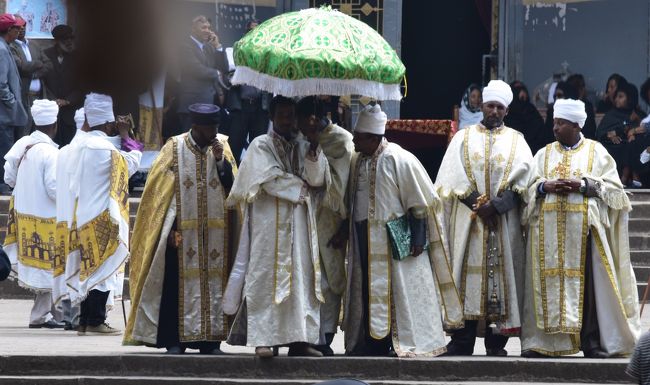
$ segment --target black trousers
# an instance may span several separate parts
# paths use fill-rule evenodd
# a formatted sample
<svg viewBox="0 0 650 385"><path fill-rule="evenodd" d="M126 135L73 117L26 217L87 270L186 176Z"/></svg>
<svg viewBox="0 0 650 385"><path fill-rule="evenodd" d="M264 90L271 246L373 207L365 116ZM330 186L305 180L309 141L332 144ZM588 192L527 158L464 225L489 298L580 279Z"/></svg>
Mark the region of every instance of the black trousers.
<svg viewBox="0 0 650 385"><path fill-rule="evenodd" d="M166 251L165 260L165 268L159 318L159 323L157 339L157 347L171 348L176 346L184 348L199 349L202 351L209 351L220 347L220 342L204 341L185 343L180 343L179 326L179 296L178 292L179 288L179 280L178 253L177 249L168 247Z"/></svg>
<svg viewBox="0 0 650 385"><path fill-rule="evenodd" d="M473 353L475 342L477 335L478 320L465 320L465 328L454 331L451 337L451 343L458 346L469 353ZM508 340L507 336L500 335L492 333L492 328L486 327L485 333L484 344L486 350L491 350L496 351L502 349L506 346Z"/></svg>
<svg viewBox="0 0 650 385"><path fill-rule="evenodd" d="M581 350L585 352L595 349L601 349L599 327L596 308L594 284L592 267L593 265L592 259L593 257L591 247L591 234L587 239L587 245L585 267L584 284L582 328L580 333L581 345Z"/></svg>
<svg viewBox="0 0 650 385"><path fill-rule="evenodd" d="M98 326L105 322L106 318L106 304L110 291L100 291L95 289L90 291L85 300L81 302L80 307L79 326Z"/></svg>
<svg viewBox="0 0 650 385"><path fill-rule="evenodd" d="M229 138L229 144L237 163L239 163L242 151L247 145L247 137L250 143L256 137L267 133L269 122L269 118L268 113L261 108L261 103L259 100L251 102L242 99L242 109L230 111Z"/></svg>
<svg viewBox="0 0 650 385"><path fill-rule="evenodd" d="M360 256L361 260L362 280L363 325L364 337L364 342L363 346L357 346L351 354L370 355L375 355L382 356L387 355L392 348L392 333L390 330L387 336L379 340L372 337L369 331L369 289L368 272L369 268L368 263L368 220L355 223Z"/></svg>

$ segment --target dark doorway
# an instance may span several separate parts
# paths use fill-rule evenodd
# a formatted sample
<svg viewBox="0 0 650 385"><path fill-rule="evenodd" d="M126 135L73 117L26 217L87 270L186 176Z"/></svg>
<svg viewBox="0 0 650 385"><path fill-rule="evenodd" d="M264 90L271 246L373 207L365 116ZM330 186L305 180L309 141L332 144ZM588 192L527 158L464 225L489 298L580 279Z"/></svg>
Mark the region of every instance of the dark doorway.
<svg viewBox="0 0 650 385"><path fill-rule="evenodd" d="M454 105L459 103L466 87L471 83L481 83L481 65L482 55L490 52L490 26L491 0L425 1L404 0L403 5L402 36L402 59L407 69L408 91L407 97L401 102L401 119L451 119Z"/></svg>

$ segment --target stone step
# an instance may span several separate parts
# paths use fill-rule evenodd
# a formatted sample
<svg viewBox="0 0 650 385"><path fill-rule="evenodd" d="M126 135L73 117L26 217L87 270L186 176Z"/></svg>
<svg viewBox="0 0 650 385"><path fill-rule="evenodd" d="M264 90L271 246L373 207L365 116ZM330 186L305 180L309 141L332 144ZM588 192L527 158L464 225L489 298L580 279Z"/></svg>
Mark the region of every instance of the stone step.
<svg viewBox="0 0 650 385"><path fill-rule="evenodd" d="M646 232L629 232L629 244L630 250L650 250L650 235Z"/></svg>
<svg viewBox="0 0 650 385"><path fill-rule="evenodd" d="M628 193L630 201L634 203L635 202L646 202L650 201L650 189L633 189L631 190L626 190Z"/></svg>
<svg viewBox="0 0 650 385"><path fill-rule="evenodd" d="M308 384L317 382L325 378L358 378L378 384L424 384L466 381L499 382L579 382L620 383L629 381L624 372L628 359L608 359L604 360L579 358L563 359L525 359L517 357L498 359L487 357L448 357L405 359L346 357L342 356L321 358L280 357L266 360L261 360L252 355L203 356L197 355L170 356L155 354L130 354L126 355L14 356L4 356L0 361L2 377L23 378L27 376L37 377L102 378L126 377L183 379L187 377L202 379L237 379L235 383L253 384L264 383L289 383ZM77 382L85 384L117 384L120 382Z"/></svg>
<svg viewBox="0 0 650 385"><path fill-rule="evenodd" d="M633 266L634 272L636 277L637 283L642 282L647 282L649 277L650 277L650 266Z"/></svg>
<svg viewBox="0 0 650 385"><path fill-rule="evenodd" d="M645 249L643 250L631 250L630 255L633 266L650 266L650 251L649 249Z"/></svg>
<svg viewBox="0 0 650 385"><path fill-rule="evenodd" d="M639 202L634 202L632 205L633 209L631 213L630 214L630 218L646 218L650 217L650 201L643 201Z"/></svg>

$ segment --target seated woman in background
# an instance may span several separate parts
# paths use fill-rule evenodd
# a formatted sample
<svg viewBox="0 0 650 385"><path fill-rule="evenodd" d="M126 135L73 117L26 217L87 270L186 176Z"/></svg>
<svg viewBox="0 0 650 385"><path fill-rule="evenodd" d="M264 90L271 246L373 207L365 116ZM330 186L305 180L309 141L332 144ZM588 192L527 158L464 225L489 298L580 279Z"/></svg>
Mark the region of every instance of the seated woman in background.
<svg viewBox="0 0 650 385"><path fill-rule="evenodd" d="M598 102L596 112L599 113L606 113L614 108L614 104L617 90L622 84L627 83L627 80L620 74L615 73L610 76L606 84L605 95L604 93L603 99Z"/></svg>
<svg viewBox="0 0 650 385"><path fill-rule="evenodd" d="M582 133L586 138L596 140L595 134L596 128L595 113L593 105L587 98L586 85L585 80L582 74L573 74L567 78L566 82L574 88L577 92L579 100L585 104L585 111L587 114L587 119L583 128L582 129Z"/></svg>
<svg viewBox="0 0 650 385"><path fill-rule="evenodd" d="M638 102L638 92L636 87L632 84L625 82L620 85L615 93L614 108L606 113L598 127L596 133L597 138L606 148L617 163L617 168L623 184L629 187L642 187L638 173L640 166L639 156L643 150L642 145L645 141L646 128L640 127L640 121L635 112ZM637 135L641 137L637 142Z"/></svg>
<svg viewBox="0 0 650 385"><path fill-rule="evenodd" d="M540 144L541 140L540 137L543 133L544 127L544 121L541 115L535 106L530 102L529 93L526 86L521 81L515 81L510 84L514 97L512 103L510 104L508 113L504 119L504 124L509 127L521 132L524 136L526 141L534 154L545 144Z"/></svg>
<svg viewBox="0 0 650 385"><path fill-rule="evenodd" d="M459 114L459 122L458 129L461 129L471 125L478 124L483 119L483 115L481 111L482 98L481 89L477 84L473 83L469 85L462 98Z"/></svg>

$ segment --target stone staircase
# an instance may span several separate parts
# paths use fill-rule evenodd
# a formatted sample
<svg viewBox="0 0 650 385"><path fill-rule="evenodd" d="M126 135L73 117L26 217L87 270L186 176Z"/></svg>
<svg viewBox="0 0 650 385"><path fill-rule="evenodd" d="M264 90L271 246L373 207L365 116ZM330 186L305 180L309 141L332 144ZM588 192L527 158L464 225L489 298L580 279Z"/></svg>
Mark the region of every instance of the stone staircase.
<svg viewBox="0 0 650 385"><path fill-rule="evenodd" d="M282 357L270 359L258 359L252 355L202 356L197 354L178 356L151 354L126 354L128 355L12 356L0 357L0 385L40 385L81 384L86 385L159 384L268 385L279 384L308 385L335 378L357 378L375 385L423 385L463 383L497 384L534 382L539 383L626 383L631 379L624 374L627 363L626 359L524 359L513 357L504 359L485 357L450 357L406 359L383 358L337 357L312 358Z"/></svg>
<svg viewBox="0 0 650 385"><path fill-rule="evenodd" d="M630 198L634 208L630 215L629 229L631 257L636 276L640 301L643 296L650 274L650 189L641 189L637 190L631 190ZM10 281L0 282L0 298L31 298L31 293L17 286L15 282ZM9 197L5 196L0 196L0 244L3 243L6 230L7 214ZM140 201L140 197L133 197L129 199L130 203L130 207L131 225L133 225L138 205ZM124 294L128 295L128 288L125 288ZM126 283L128 286L128 279Z"/></svg>

